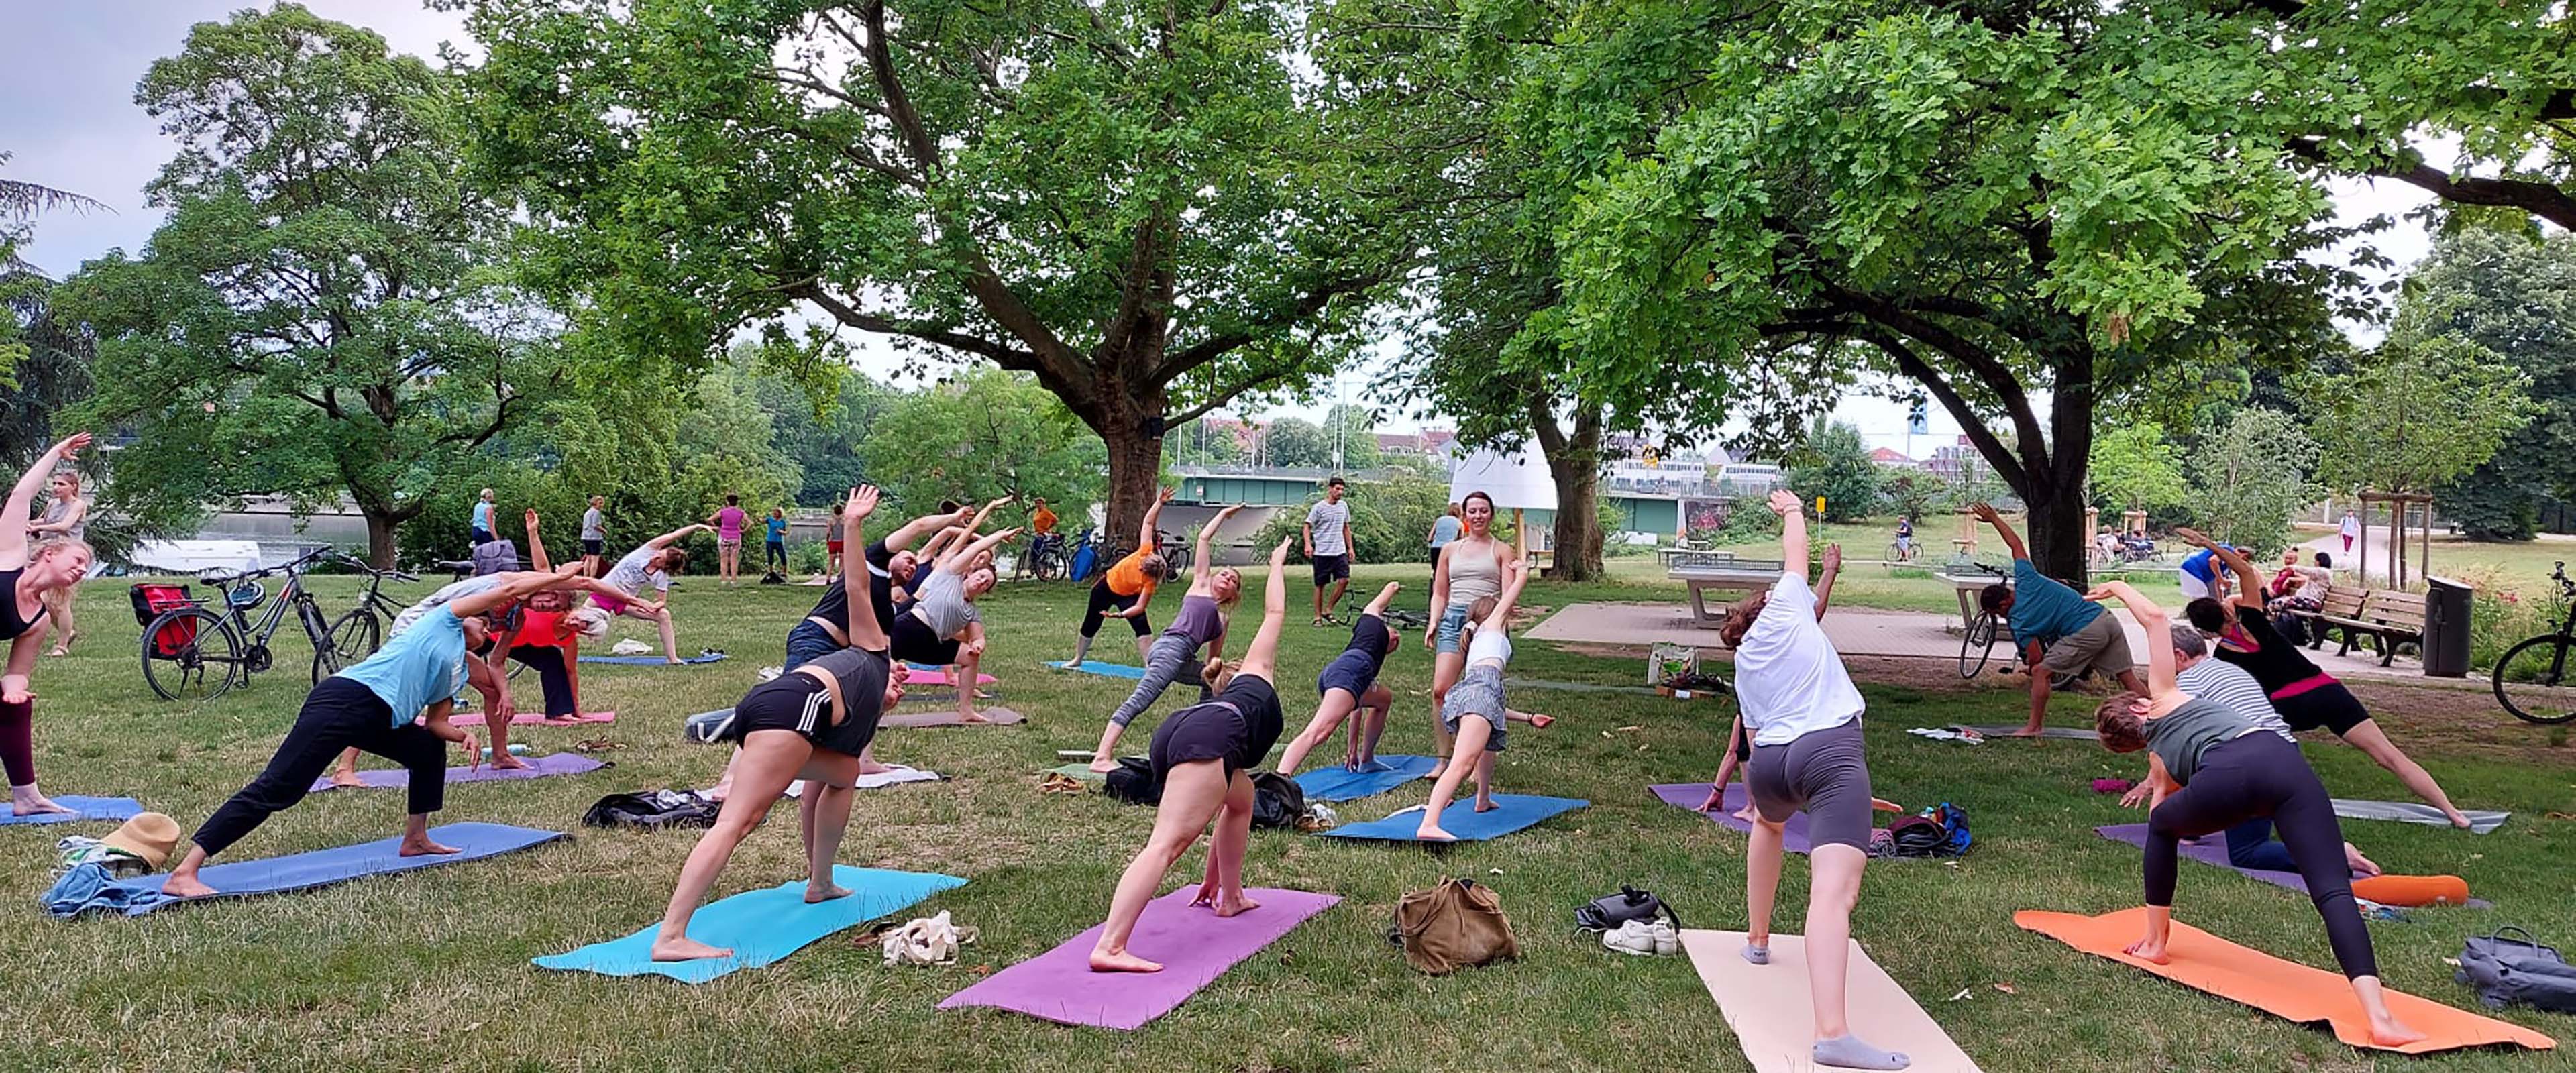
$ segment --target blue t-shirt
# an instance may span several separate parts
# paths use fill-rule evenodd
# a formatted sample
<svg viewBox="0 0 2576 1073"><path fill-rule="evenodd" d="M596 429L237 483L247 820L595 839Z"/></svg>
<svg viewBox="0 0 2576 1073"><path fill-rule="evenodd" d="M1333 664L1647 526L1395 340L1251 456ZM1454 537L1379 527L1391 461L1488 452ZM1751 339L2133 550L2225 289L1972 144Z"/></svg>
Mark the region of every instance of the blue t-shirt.
<svg viewBox="0 0 2576 1073"><path fill-rule="evenodd" d="M2206 583L2214 583L2218 575L2218 568L2215 554L2212 549L2203 548L2182 560L2180 567L2181 571Z"/></svg>
<svg viewBox="0 0 2576 1073"><path fill-rule="evenodd" d="M483 530L488 532L492 530L492 516L493 504L478 500L472 507L472 527Z"/></svg>
<svg viewBox="0 0 2576 1073"><path fill-rule="evenodd" d="M2104 612L2100 606L2084 599L2076 590L2039 572L2028 559L2017 559L2014 565L2014 601L2008 617L2016 639L2050 644L2086 626Z"/></svg>
<svg viewBox="0 0 2576 1073"><path fill-rule="evenodd" d="M393 636L378 651L364 661L339 671L336 676L364 684L392 709L392 727L410 723L434 702L452 698L463 683L462 670L466 649L461 620L443 604L427 612L410 627Z"/></svg>
<svg viewBox="0 0 2576 1073"><path fill-rule="evenodd" d="M1437 548L1459 538L1461 531L1461 522L1454 516L1444 514L1436 519L1429 542L1430 546Z"/></svg>
<svg viewBox="0 0 2576 1073"><path fill-rule="evenodd" d="M787 520L780 518L773 517L766 520L767 534L767 539L772 542L783 542L788 528Z"/></svg>

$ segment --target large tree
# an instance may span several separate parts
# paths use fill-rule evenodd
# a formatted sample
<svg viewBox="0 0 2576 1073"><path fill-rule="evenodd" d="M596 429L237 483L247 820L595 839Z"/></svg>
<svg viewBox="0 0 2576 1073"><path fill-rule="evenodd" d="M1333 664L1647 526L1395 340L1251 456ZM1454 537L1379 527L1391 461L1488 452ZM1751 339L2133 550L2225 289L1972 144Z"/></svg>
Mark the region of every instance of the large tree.
<svg viewBox="0 0 2576 1073"><path fill-rule="evenodd" d="M1805 348L1913 382L1952 415L1992 469L2028 507L2033 557L2052 576L2083 576L2083 493L2096 415L2216 367L2294 363L2338 346L2331 324L2337 297L2360 293L2351 270L2306 259L2341 238L2315 180L2283 167L2279 144L2237 134L2247 97L2263 93L2257 42L2232 39L2207 21L2167 28L2124 6L1996 0L1927 6L1859 0L1779 7L1720 0L1599 0L1582 18L1583 56L1562 65L1566 95L1586 94L1604 68L1663 70L1660 93L1594 109L1665 114L1650 150L1627 154L1564 231L1573 338L1580 359L1646 375L1679 339L1746 356Z"/></svg>
<svg viewBox="0 0 2576 1073"><path fill-rule="evenodd" d="M79 211L102 206L88 197L21 180L0 179L0 306L7 307L7 319L0 319L0 463L15 465L34 458L56 439L52 431L52 415L88 392L88 340L59 322L50 308L55 283L17 253L32 235L33 220L43 212L66 209ZM0 166L7 163L11 154L0 151Z"/></svg>
<svg viewBox="0 0 2576 1073"><path fill-rule="evenodd" d="M1111 532L1131 532L1155 489L1164 432L1247 393L1301 389L1355 346L1371 294L1395 279L1412 253L1391 215L1408 204L1412 162L1376 117L1340 109L1331 88L1306 77L1297 54L1302 8L1293 3L987 5L953 0L778 3L773 0L459 0L490 58L474 75L485 154L544 230L534 257L584 323L642 353L693 353L720 346L745 326L804 316L887 338L914 353L1029 373L1107 444Z"/></svg>
<svg viewBox="0 0 2576 1073"><path fill-rule="evenodd" d="M95 331L97 390L82 419L136 434L119 452L105 498L151 527L186 526L206 503L255 494L286 494L309 506L347 495L367 519L373 561L393 564L396 526L420 513L446 475L473 466L470 455L524 414L551 374L542 316L489 274L490 252L507 215L465 185L455 85L418 59L390 54L382 37L284 5L194 27L181 54L152 64L135 99L181 147L146 191L170 215L138 257L115 252L87 266L61 290L56 313Z"/></svg>
<svg viewBox="0 0 2576 1073"><path fill-rule="evenodd" d="M2576 239L2562 233L2543 238L2486 229L2466 229L2439 240L2432 255L2408 276L2403 301L2428 330L2477 343L2526 376L2533 413L2530 423L2487 463L2436 489L2445 515L2458 520L2469 535L2487 538L2530 539L2542 497L2576 501L2576 409Z"/></svg>

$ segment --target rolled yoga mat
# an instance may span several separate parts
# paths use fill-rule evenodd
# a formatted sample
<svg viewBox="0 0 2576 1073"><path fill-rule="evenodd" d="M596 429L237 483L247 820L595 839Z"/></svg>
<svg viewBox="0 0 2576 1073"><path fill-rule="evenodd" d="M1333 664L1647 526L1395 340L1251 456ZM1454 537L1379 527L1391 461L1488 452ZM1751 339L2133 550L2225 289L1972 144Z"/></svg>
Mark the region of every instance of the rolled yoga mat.
<svg viewBox="0 0 2576 1073"><path fill-rule="evenodd" d="M649 655L626 656L622 655L585 655L578 658L580 663L638 666L664 666L669 664L664 657ZM695 665L715 662L729 658L723 653L702 653L698 655L683 658L680 663Z"/></svg>
<svg viewBox="0 0 2576 1073"><path fill-rule="evenodd" d="M1423 778L1437 762L1434 757L1405 755L1381 755L1367 771L1353 772L1337 763L1304 771L1294 779L1310 801L1339 802L1377 795Z"/></svg>
<svg viewBox="0 0 2576 1073"><path fill-rule="evenodd" d="M1666 803L1711 820L1732 830L1750 835L1752 822L1737 818L1733 813L1744 808L1748 801L1746 788L1739 782L1730 782L1726 789L1723 806L1719 812L1701 812L1698 807L1706 798L1709 788L1706 783L1660 784L1648 787L1655 795ZM1784 849L1790 853L1807 854L1811 848L1807 815L1802 811L1793 814L1784 824Z"/></svg>
<svg viewBox="0 0 2576 1073"><path fill-rule="evenodd" d="M2093 742L2099 742L2098 731L2091 729L2054 726L2045 726L2036 736L2043 739L2074 740ZM1954 724L1947 728L1956 731L1972 731L1987 738L2005 738L2014 736L2023 727L2017 726L1973 726Z"/></svg>
<svg viewBox="0 0 2576 1073"><path fill-rule="evenodd" d="M459 854L401 857L399 837L272 858L213 864L201 870L200 879L218 892L203 899L176 899L161 893L167 874L153 874L109 885L125 916L139 916L171 905L310 889L372 875L411 871L486 859L568 837L566 833L481 822L464 822L433 827L426 833L431 840L460 850Z"/></svg>
<svg viewBox="0 0 2576 1073"><path fill-rule="evenodd" d="M1113 678L1141 680L1144 669L1138 666L1092 661L1086 661L1078 667L1070 666L1064 661L1055 661L1044 664L1049 668Z"/></svg>
<svg viewBox="0 0 2576 1073"><path fill-rule="evenodd" d="M1803 936L1774 933L1769 939L1770 963L1758 967L1741 958L1745 932L1685 930L1680 933L1682 946L1756 1073L1799 1073L1820 1068L1810 1061L1815 1032ZM1916 1002L1871 959L1856 940L1848 940L1846 1012L1853 1029L1870 1045L1908 1055L1910 1073L1979 1073L1979 1067Z"/></svg>
<svg viewBox="0 0 2576 1073"><path fill-rule="evenodd" d="M2222 835L2213 834L2198 841L2179 845L2179 855L2183 858L2230 870L2247 877L2307 894L2309 890L2303 877L2296 872L2239 868L2230 862ZM2143 849L2147 838L2147 824L2125 824L2097 827L2095 832L2102 837ZM2491 903L2471 897L2466 904L2469 908L2492 908Z"/></svg>
<svg viewBox="0 0 2576 1073"><path fill-rule="evenodd" d="M445 781L450 784L491 781L512 781L566 775L582 774L608 766L604 762L575 754L557 753L530 760L528 768L510 769L495 768L487 764L479 768L447 768ZM359 775L364 788L390 788L407 786L410 775L406 768L362 770ZM327 775L316 780L308 792L322 792L336 788Z"/></svg>
<svg viewBox="0 0 2576 1073"><path fill-rule="evenodd" d="M1039 956L1003 970L940 1001L939 1010L981 1006L1014 1011L1058 1023L1132 1031L1166 1014L1228 970L1340 900L1337 895L1271 888L1251 888L1245 892L1259 907L1231 918L1220 918L1209 908L1189 905L1199 886L1193 882L1148 903L1129 939L1129 952L1163 964L1163 971L1148 974L1091 972L1088 959L1102 929L1096 925Z"/></svg>
<svg viewBox="0 0 2576 1073"><path fill-rule="evenodd" d="M2144 907L2097 916L2025 910L2014 914L2016 926L2057 939L2076 949L2136 967L2186 987L2229 999L2297 1023L2329 1022L2338 1040L2355 1047L2421 1054L2472 1046L2513 1045L2536 1049L2553 1049L2556 1041L2537 1032L2387 988L2383 995L2392 1015L2428 1038L2399 1047L2381 1047L2369 1041L2369 1022L2347 980L2339 974L2291 962L2228 941L2178 921L2172 922L2165 965L2147 962L2124 952L2144 932Z"/></svg>
<svg viewBox="0 0 2576 1073"><path fill-rule="evenodd" d="M87 821L122 820L134 817L142 811L139 801L134 798L64 795L51 798L55 803L74 811L68 814L56 813L16 816L0 809L0 825L16 824L37 825Z"/></svg>
<svg viewBox="0 0 2576 1073"><path fill-rule="evenodd" d="M651 961L650 948L660 929L658 920L625 937L531 960L538 967L622 977L655 974L690 984L706 982L738 970L768 966L825 937L855 925L902 911L939 892L965 885L966 879L947 875L835 866L835 883L854 892L849 896L810 905L803 900L806 883L802 878L773 887L736 894L701 907L691 920L689 935L702 943L734 950L731 957L672 962Z"/></svg>
<svg viewBox="0 0 2576 1073"><path fill-rule="evenodd" d="M1495 810L1483 813L1474 812L1472 794L1461 794L1444 810L1441 826L1462 842L1490 839L1528 828L1555 816L1588 806L1588 801L1537 795L1494 794ZM1422 816L1420 805L1377 820L1346 824L1321 833L1333 837L1394 841L1421 842L1416 833Z"/></svg>
<svg viewBox="0 0 2576 1073"><path fill-rule="evenodd" d="M2346 799L2332 799L2334 812L2339 818L2406 822L2448 828L2450 823L2447 817L2430 805L2414 802L2392 802ZM2510 816L2509 812L2474 810L2461 810L2471 821L2470 832L2482 835L2490 833L2500 827Z"/></svg>

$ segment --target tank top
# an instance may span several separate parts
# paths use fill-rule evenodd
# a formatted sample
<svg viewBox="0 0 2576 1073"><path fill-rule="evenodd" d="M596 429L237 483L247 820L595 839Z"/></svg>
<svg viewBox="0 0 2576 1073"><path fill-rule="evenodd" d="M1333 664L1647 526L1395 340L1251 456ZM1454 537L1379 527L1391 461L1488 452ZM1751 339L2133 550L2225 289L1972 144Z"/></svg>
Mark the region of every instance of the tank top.
<svg viewBox="0 0 2576 1073"><path fill-rule="evenodd" d="M1483 597L1497 595L1500 589L1500 570L1490 551L1462 539L1448 546L1460 553L1451 559L1448 567L1449 601L1452 606L1466 606Z"/></svg>
<svg viewBox="0 0 2576 1073"><path fill-rule="evenodd" d="M23 569L0 571L0 641L12 640L29 632L44 618L47 609L41 605L33 615L22 616L18 593L18 585Z"/></svg>
<svg viewBox="0 0 2576 1073"><path fill-rule="evenodd" d="M57 499L48 499L47 505L40 519L41 523L50 524L59 522L68 516L75 500ZM48 534L55 538L67 538L73 540L84 540L86 524L85 520L57 534Z"/></svg>
<svg viewBox="0 0 2576 1073"><path fill-rule="evenodd" d="M1164 633L1189 640L1194 645L1203 645L1214 639L1223 627L1219 605L1212 597L1191 594L1184 597L1180 610Z"/></svg>
<svg viewBox="0 0 2576 1073"><path fill-rule="evenodd" d="M2161 717L2145 722L2149 751L2162 760L2175 782L2188 784L2205 754L2214 747L2262 728L2225 704L2193 698Z"/></svg>
<svg viewBox="0 0 2576 1073"><path fill-rule="evenodd" d="M1473 633L1467 649L1467 660L1470 667L1489 661L1498 665L1507 664L1514 649L1506 631L1499 629L1489 630L1477 629Z"/></svg>

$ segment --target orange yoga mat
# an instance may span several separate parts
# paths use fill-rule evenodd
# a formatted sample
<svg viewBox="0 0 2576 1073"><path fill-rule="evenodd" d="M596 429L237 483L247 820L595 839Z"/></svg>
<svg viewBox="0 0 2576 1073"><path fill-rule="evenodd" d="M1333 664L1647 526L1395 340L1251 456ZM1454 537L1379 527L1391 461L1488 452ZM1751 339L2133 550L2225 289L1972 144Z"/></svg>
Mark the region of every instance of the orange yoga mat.
<svg viewBox="0 0 2576 1073"><path fill-rule="evenodd" d="M2177 983L2249 1005L2296 1023L2330 1022L2338 1039L2351 1046L2419 1054L2480 1045L2512 1044L2535 1049L2553 1049L2556 1041L2541 1033L2390 989L2384 993L2392 1014L2427 1038L2401 1047L2385 1048L2369 1042L2368 1021L2346 979L2337 973L2290 962L2228 941L2179 922L2172 923L2167 965L2150 964L2123 951L2144 932L2144 907L2096 916L2040 911L2018 911L2013 919L2019 927L2055 938L2079 950L2134 966Z"/></svg>

